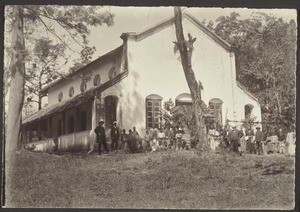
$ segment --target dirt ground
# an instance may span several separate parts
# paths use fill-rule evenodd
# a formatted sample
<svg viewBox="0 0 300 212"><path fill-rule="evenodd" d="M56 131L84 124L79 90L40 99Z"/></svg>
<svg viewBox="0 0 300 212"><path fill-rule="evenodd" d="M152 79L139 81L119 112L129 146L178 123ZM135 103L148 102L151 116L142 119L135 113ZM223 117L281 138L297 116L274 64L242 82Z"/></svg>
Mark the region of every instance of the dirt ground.
<svg viewBox="0 0 300 212"><path fill-rule="evenodd" d="M6 176L6 207L34 207L117 208L153 208L204 209L290 209L294 209L295 191L295 158L281 155L247 155L239 156L223 152L214 154L208 153L200 153L196 151L171 151L137 154L111 153L102 155L81 153L74 154L66 153L58 155L57 154L39 153L22 150L7 162Z"/></svg>

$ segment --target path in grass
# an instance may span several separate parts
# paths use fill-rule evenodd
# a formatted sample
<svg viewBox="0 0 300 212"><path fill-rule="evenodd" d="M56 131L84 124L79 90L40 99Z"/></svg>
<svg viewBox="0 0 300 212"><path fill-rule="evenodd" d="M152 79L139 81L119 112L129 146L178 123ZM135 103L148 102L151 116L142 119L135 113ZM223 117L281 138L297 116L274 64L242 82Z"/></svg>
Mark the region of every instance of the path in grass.
<svg viewBox="0 0 300 212"><path fill-rule="evenodd" d="M11 160L14 165L8 170L6 200L6 205L12 207L71 207L114 208L245 208L292 209L294 204L294 158L280 155L266 156L251 155L237 156L223 153L217 154L199 154L193 151L170 151L154 153L134 154L114 154L100 155L74 154L52 155L45 153L37 153L25 151L21 151Z"/></svg>

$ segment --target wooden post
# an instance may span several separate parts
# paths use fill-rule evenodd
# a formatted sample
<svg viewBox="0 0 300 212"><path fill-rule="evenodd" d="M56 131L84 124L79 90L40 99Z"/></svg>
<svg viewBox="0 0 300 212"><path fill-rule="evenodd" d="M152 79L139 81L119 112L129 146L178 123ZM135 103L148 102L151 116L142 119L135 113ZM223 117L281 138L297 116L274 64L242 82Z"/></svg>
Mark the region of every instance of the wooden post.
<svg viewBox="0 0 300 212"><path fill-rule="evenodd" d="M74 133L78 132L77 131L77 118L78 120L77 113L77 106L74 110L74 124L73 122L74 126Z"/></svg>
<svg viewBox="0 0 300 212"><path fill-rule="evenodd" d="M29 143L33 142L32 141L32 125L33 124L29 123Z"/></svg>
<svg viewBox="0 0 300 212"><path fill-rule="evenodd" d="M61 135L64 135L65 133L65 112L63 111L61 115Z"/></svg>
<svg viewBox="0 0 300 212"><path fill-rule="evenodd" d="M96 94L96 112L95 110L96 114L96 123L97 125L99 121L100 121L103 110L104 110L101 97L101 93L100 92ZM103 118L104 120L104 117Z"/></svg>
<svg viewBox="0 0 300 212"><path fill-rule="evenodd" d="M77 131L81 128L79 128L80 120L80 107L76 107L74 121L75 126L74 131L77 132L79 132Z"/></svg>
<svg viewBox="0 0 300 212"><path fill-rule="evenodd" d="M41 122L39 119L37 124L38 126L38 139L40 142L41 138Z"/></svg>

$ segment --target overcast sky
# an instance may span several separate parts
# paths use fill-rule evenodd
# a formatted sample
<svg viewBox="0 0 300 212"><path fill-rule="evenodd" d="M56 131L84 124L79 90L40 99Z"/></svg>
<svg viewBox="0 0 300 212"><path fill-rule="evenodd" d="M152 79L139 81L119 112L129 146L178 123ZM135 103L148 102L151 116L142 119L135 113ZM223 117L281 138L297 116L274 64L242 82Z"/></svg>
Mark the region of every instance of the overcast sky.
<svg viewBox="0 0 300 212"><path fill-rule="evenodd" d="M110 6L109 8L111 12L115 14L114 25L111 27L103 26L93 29L91 35L90 40L92 45L96 47L97 50L94 56L96 58L104 54L121 45L122 43L120 36L123 32L140 32L174 15L173 7L118 7ZM221 15L227 16L232 12L237 12L241 15L241 19L250 17L251 13L259 11L274 15L288 21L292 19L297 20L296 10L290 9L257 9L235 8L188 8L184 9L201 21L206 18L207 22L211 20L214 21Z"/></svg>

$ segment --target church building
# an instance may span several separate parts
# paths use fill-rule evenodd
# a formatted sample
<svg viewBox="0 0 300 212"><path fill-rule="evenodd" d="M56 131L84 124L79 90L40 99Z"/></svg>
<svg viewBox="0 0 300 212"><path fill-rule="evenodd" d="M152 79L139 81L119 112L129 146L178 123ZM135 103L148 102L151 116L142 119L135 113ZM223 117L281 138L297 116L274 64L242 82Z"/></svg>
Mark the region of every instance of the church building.
<svg viewBox="0 0 300 212"><path fill-rule="evenodd" d="M123 33L120 37L123 41L122 45L117 48L98 58L82 68L55 81L43 88L42 93L48 96L48 106L23 120L22 126L23 144L34 143L43 151L51 150L54 142L59 150L89 149L95 138L93 131L100 119L104 119L108 138L111 125L116 120L120 129L126 129L127 132L135 126L140 135L144 136L146 130L156 124L160 125L162 120L160 111L164 102L171 98L177 105L191 105L192 101L181 63L179 53L174 51L174 44L176 40L174 16L139 33ZM187 13L183 13L183 27L185 38L190 33L196 40L192 57L192 65L196 78L203 84L202 99L214 112L214 118L219 125L224 125L227 119L230 125L239 124L250 114L255 117L257 122L261 122L261 106L257 98L236 80L235 52L233 47L204 26L194 17ZM90 80L84 80L83 76L89 76Z"/></svg>

